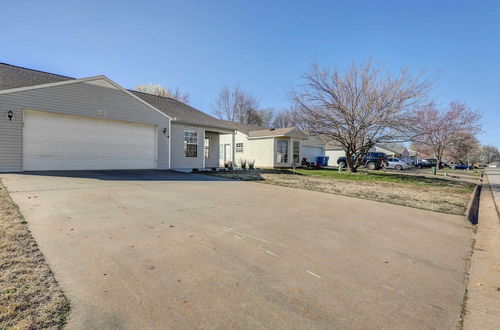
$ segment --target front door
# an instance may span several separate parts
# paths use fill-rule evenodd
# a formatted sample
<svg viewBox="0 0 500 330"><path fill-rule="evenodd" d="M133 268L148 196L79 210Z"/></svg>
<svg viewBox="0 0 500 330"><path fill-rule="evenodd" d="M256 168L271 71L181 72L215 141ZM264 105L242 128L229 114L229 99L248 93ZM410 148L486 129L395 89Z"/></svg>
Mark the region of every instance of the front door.
<svg viewBox="0 0 500 330"><path fill-rule="evenodd" d="M224 162L230 161L231 159L231 145L229 144L225 144L224 147Z"/></svg>

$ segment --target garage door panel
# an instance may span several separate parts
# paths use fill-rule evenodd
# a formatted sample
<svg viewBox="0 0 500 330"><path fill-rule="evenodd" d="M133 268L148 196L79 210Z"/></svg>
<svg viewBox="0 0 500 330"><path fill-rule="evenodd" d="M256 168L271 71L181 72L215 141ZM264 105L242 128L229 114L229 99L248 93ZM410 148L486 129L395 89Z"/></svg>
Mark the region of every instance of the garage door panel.
<svg viewBox="0 0 500 330"><path fill-rule="evenodd" d="M57 115L34 111L25 111L23 139L23 170L60 170L83 169L129 169L156 168L156 134L154 125L136 124L110 120L104 120L68 115Z"/></svg>
<svg viewBox="0 0 500 330"><path fill-rule="evenodd" d="M307 158L308 161L312 162L316 162L318 156L323 156L323 149L322 147L318 147L304 146L302 149L302 158Z"/></svg>

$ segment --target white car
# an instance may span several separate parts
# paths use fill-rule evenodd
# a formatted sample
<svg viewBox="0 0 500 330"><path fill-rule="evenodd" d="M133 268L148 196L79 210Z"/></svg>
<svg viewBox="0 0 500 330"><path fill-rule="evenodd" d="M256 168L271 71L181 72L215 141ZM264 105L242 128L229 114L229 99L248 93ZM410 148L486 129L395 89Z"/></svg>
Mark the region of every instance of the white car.
<svg viewBox="0 0 500 330"><path fill-rule="evenodd" d="M388 163L387 168L398 170L403 170L409 168L409 165L403 161L397 158L388 158Z"/></svg>

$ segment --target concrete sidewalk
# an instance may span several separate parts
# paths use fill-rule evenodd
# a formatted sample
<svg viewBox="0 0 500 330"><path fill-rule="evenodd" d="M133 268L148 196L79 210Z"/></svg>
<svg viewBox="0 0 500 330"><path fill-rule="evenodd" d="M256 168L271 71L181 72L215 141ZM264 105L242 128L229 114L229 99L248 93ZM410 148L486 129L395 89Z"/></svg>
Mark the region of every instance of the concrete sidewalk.
<svg viewBox="0 0 500 330"><path fill-rule="evenodd" d="M487 170L485 183L481 194L479 214L479 221L474 252L472 259L468 289L468 297L466 305L466 312L464 320L464 329L498 329L500 326L500 225L497 211L500 201L500 170Z"/></svg>

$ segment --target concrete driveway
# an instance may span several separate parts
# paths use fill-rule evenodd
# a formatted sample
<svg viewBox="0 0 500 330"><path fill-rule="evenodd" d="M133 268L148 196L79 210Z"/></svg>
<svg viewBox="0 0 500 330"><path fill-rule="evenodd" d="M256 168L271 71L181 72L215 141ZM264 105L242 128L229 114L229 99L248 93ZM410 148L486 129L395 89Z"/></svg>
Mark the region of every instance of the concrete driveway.
<svg viewBox="0 0 500 330"><path fill-rule="evenodd" d="M0 175L28 221L33 234L73 306L68 329L248 328L289 329L375 328L398 329L432 328L454 329L459 318L465 285L466 259L470 256L471 230L466 218L352 198L263 184L223 180L205 176L162 171L118 171L114 172L81 172L6 174Z"/></svg>

